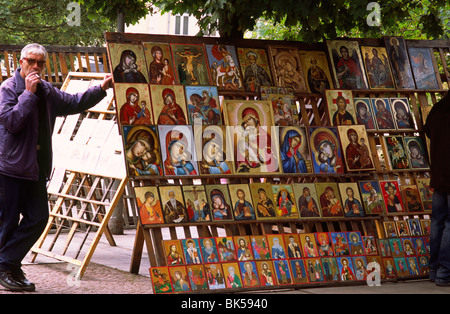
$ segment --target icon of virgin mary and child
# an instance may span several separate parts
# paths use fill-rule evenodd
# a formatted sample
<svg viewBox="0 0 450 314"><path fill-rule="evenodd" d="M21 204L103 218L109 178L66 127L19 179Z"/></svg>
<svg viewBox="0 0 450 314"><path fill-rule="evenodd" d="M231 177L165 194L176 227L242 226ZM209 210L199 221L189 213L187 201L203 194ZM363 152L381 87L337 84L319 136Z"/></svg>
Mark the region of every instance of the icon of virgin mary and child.
<svg viewBox="0 0 450 314"><path fill-rule="evenodd" d="M198 173L192 162L192 154L188 150L190 146L188 139L185 134L178 130L172 130L167 133L166 138L166 158L164 162L165 175L197 175Z"/></svg>

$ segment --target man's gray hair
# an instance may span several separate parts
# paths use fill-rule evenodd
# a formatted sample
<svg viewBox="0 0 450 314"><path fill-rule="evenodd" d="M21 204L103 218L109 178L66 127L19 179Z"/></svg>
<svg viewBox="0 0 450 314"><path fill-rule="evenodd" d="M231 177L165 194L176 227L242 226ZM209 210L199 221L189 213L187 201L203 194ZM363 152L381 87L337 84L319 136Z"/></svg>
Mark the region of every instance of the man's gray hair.
<svg viewBox="0 0 450 314"><path fill-rule="evenodd" d="M30 53L43 56L45 60L46 58L47 60L47 51L45 47L41 45L36 43L32 43L25 46L21 51L21 59L23 59L27 57L28 53Z"/></svg>

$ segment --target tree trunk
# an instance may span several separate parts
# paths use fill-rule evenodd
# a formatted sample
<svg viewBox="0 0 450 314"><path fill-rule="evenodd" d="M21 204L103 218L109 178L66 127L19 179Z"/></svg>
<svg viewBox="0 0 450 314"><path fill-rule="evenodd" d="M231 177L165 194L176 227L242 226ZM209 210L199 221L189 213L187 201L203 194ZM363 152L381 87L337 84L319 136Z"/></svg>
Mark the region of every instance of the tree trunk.
<svg viewBox="0 0 450 314"><path fill-rule="evenodd" d="M125 32L125 16L124 12L119 12L117 16L117 31L120 32Z"/></svg>

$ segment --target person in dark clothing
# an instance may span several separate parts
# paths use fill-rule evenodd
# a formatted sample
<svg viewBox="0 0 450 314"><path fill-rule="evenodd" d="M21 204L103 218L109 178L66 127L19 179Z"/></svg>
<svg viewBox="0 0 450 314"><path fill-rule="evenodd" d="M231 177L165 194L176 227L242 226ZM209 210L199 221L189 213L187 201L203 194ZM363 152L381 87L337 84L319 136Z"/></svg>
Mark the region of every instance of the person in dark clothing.
<svg viewBox="0 0 450 314"><path fill-rule="evenodd" d="M107 74L101 84L91 88L84 92L71 95L60 90L40 78L45 65L47 56L46 48L38 44L29 44L22 49L18 68L12 77L3 82L0 88L0 284L11 291L35 291L35 285L26 278L21 268L21 262L43 231L48 221L49 213L46 184L51 174L52 166L52 143L51 139L56 117L83 112L96 104L106 96L106 90L111 86L112 76Z"/></svg>
<svg viewBox="0 0 450 314"><path fill-rule="evenodd" d="M430 243L430 280L441 286L450 286L450 162L450 147L449 143L450 133L450 92L447 92L446 96L434 104L427 118L424 130L430 141L431 177L431 186L434 190L432 204Z"/></svg>

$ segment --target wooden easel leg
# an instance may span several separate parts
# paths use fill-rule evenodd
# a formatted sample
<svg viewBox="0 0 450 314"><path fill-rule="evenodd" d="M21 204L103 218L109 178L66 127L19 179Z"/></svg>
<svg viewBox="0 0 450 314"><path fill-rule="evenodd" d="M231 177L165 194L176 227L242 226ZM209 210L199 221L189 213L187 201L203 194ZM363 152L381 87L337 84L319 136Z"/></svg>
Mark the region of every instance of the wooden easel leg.
<svg viewBox="0 0 450 314"><path fill-rule="evenodd" d="M130 273L137 274L139 273L139 270L142 256L144 240L143 228L142 227L140 221L139 221L137 225L136 233L135 238L132 254L132 257L130 267Z"/></svg>

